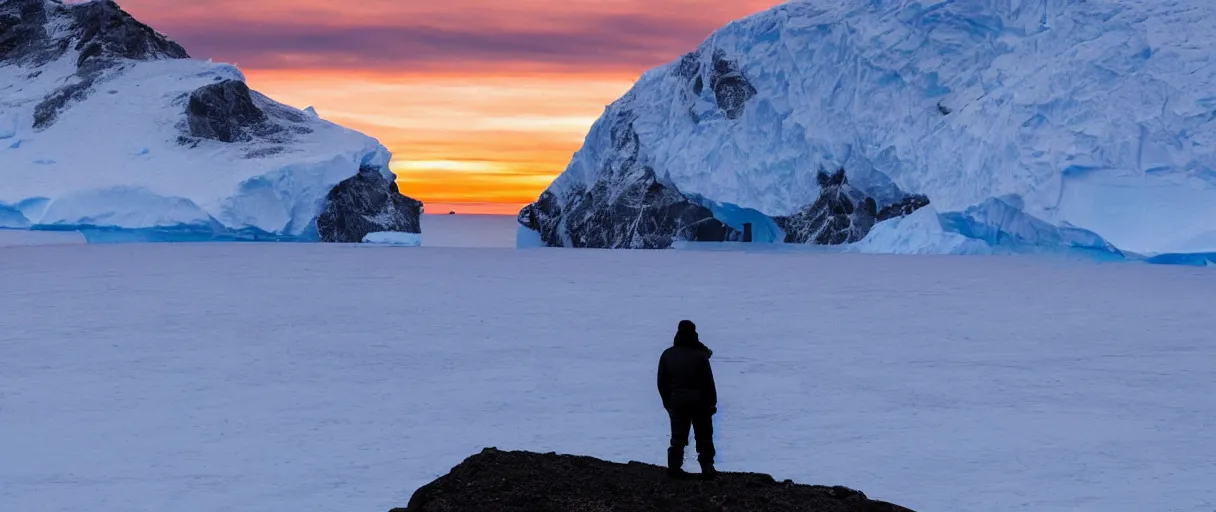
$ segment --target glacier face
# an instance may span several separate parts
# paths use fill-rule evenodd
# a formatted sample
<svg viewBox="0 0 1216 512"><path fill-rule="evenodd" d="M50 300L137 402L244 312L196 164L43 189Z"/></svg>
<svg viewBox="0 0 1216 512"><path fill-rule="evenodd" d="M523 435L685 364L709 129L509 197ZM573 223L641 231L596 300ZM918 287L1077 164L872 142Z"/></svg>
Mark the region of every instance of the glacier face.
<svg viewBox="0 0 1216 512"><path fill-rule="evenodd" d="M524 213L541 209L555 234L593 218L608 227L637 219L612 218L611 207L571 212L578 194L597 187L611 193L634 186L638 179L620 171L622 159L648 168L658 180L686 195L779 217L790 216L820 199L819 171L844 168L851 185L881 204L920 194L946 219L1015 202L1018 215L985 219L996 232L1016 233L1032 224L1055 235L1032 238L1031 242L1077 247L1071 236L1083 232L1106 241L1089 240L1095 250L1108 244L1143 253L1216 251L1216 70L1210 52L1216 29L1216 3L1205 0L966 0L796 0L720 28L692 53L644 74L626 95L608 107L566 169L545 192L550 208L535 202ZM638 151L614 142L614 135L626 127L636 135ZM548 245L570 245L541 231Z"/></svg>
<svg viewBox="0 0 1216 512"><path fill-rule="evenodd" d="M315 113L286 106L248 88L241 72L232 65L191 59L182 47L134 19L109 0L67 5L54 0L1 0L0 5L0 227L51 230L81 230L91 241L221 240L272 240L358 242L373 232L420 233L421 203L400 194L388 165L392 154L375 139L319 118Z"/></svg>

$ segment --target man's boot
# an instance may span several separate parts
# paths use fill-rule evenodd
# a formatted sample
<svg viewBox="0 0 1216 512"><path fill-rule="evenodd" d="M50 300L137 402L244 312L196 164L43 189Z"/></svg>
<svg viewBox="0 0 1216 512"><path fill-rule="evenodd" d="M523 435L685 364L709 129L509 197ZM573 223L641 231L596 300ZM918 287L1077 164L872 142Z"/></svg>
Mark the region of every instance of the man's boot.
<svg viewBox="0 0 1216 512"><path fill-rule="evenodd" d="M701 468L701 478L704 480L714 480L717 476L717 472L713 464L712 457L702 456L698 458Z"/></svg>
<svg viewBox="0 0 1216 512"><path fill-rule="evenodd" d="M684 451L682 447L669 447L668 452L668 465L667 474L669 478L680 479L685 478L687 474L682 468L684 456Z"/></svg>

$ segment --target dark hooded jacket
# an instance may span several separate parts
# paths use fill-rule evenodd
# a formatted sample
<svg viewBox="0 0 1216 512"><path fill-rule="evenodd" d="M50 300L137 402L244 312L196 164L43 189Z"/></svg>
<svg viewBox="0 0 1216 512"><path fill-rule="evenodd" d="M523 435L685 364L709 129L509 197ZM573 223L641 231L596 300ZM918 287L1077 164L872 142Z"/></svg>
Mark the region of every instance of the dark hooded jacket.
<svg viewBox="0 0 1216 512"><path fill-rule="evenodd" d="M701 343L695 329L682 329L676 333L673 346L665 350L660 358L657 377L658 390L665 408L670 411L689 415L712 414L717 404L716 388L709 360L712 354L711 350Z"/></svg>

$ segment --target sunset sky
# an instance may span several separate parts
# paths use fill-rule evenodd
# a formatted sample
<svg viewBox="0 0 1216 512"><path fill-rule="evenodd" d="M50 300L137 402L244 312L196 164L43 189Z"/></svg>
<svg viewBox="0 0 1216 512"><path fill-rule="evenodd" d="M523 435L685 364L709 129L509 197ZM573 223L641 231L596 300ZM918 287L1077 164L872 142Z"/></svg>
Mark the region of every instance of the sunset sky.
<svg viewBox="0 0 1216 512"><path fill-rule="evenodd" d="M681 56L727 22L782 2L776 0L405 0L117 0L125 10L181 43L195 57L235 63L246 73L250 86L280 101L301 108L314 105L322 117L375 136L394 153L393 165L403 192L426 202L431 214L453 208L463 212L515 213L521 205L532 201L565 166L604 107L623 94L643 71Z"/></svg>

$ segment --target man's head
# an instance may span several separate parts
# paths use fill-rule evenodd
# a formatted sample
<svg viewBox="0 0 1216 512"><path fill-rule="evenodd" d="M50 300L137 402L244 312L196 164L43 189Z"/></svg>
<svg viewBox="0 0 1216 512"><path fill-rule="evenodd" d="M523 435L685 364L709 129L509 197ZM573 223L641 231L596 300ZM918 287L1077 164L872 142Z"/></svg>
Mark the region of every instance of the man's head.
<svg viewBox="0 0 1216 512"><path fill-rule="evenodd" d="M699 335L696 331L696 326L691 320L681 320L678 325L678 330L674 338L674 345L704 350L711 356L713 352L700 341Z"/></svg>
<svg viewBox="0 0 1216 512"><path fill-rule="evenodd" d="M688 320L681 320L678 325L678 332L696 332L696 326L692 321Z"/></svg>

